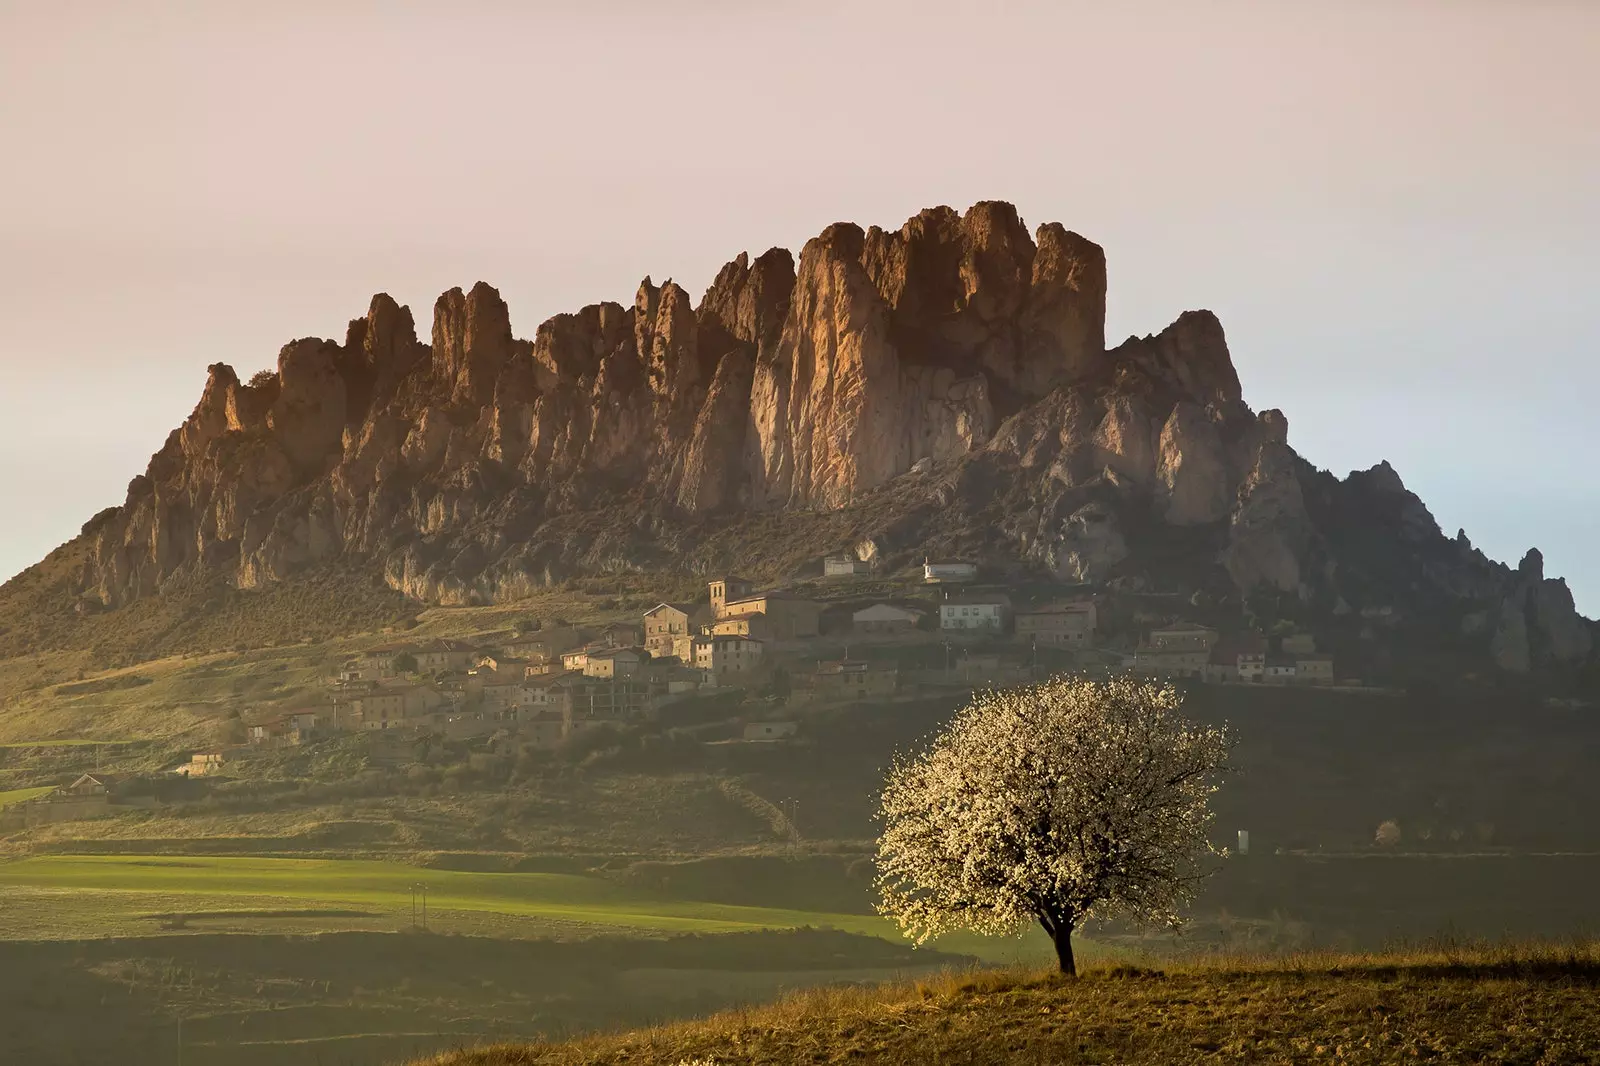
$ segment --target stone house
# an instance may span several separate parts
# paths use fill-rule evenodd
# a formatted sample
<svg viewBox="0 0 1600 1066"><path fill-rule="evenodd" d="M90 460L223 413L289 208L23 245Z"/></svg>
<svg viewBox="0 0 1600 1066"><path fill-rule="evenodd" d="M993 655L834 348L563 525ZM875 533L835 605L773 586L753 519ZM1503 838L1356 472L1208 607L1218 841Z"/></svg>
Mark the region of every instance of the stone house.
<svg viewBox="0 0 1600 1066"><path fill-rule="evenodd" d="M810 679L811 689L819 699L856 699L891 697L898 689L898 669L893 664L863 661L845 660L820 663Z"/></svg>
<svg viewBox="0 0 1600 1066"><path fill-rule="evenodd" d="M940 609L940 629L947 631L981 631L995 633L1003 632L1011 615L1011 602L1005 594L993 593L951 597L942 603Z"/></svg>
<svg viewBox="0 0 1600 1066"><path fill-rule="evenodd" d="M575 671L581 673L586 669L590 655L604 649L593 645L585 645L561 653L560 662L562 671Z"/></svg>
<svg viewBox="0 0 1600 1066"><path fill-rule="evenodd" d="M642 626L627 622L613 622L601 629L594 643L614 648L635 648L643 644L645 634Z"/></svg>
<svg viewBox="0 0 1600 1066"><path fill-rule="evenodd" d="M852 616L852 628L857 634L896 634L916 631L924 615L921 611L879 603L855 612Z"/></svg>
<svg viewBox="0 0 1600 1066"><path fill-rule="evenodd" d="M633 677L641 673L644 664L648 661L646 654L633 647L613 648L591 651L587 656L582 671L585 676L608 679Z"/></svg>
<svg viewBox="0 0 1600 1066"><path fill-rule="evenodd" d="M384 687L363 695L351 701L353 716L362 730L382 730L413 724L426 717L428 713L445 702L442 696L433 689L418 685Z"/></svg>
<svg viewBox="0 0 1600 1066"><path fill-rule="evenodd" d="M751 636L750 627L757 627L767 635L758 639L787 640L812 638L820 635L821 604L780 592L745 595L735 599L713 600L712 634L716 635L716 626L724 622L761 616L762 621L747 623L745 633L723 632L725 636Z"/></svg>
<svg viewBox="0 0 1600 1066"><path fill-rule="evenodd" d="M702 672L710 683L716 685L751 674L760 668L763 662L764 644L761 640L731 635L698 638L693 643L693 665Z"/></svg>
<svg viewBox="0 0 1600 1066"><path fill-rule="evenodd" d="M513 678L496 678L486 682L480 688L480 698L482 706L487 710L500 712L518 709L525 704L527 691L526 678L519 677Z"/></svg>
<svg viewBox="0 0 1600 1066"><path fill-rule="evenodd" d="M1047 647L1062 648L1082 648L1091 646L1097 622L1096 606L1091 600L1069 603L1053 604L1017 611L1015 615L1015 634L1019 642Z"/></svg>
<svg viewBox="0 0 1600 1066"><path fill-rule="evenodd" d="M461 641L440 639L420 646L411 653L416 660L418 671L426 673L463 671L471 667L476 656L475 649Z"/></svg>
<svg viewBox="0 0 1600 1066"><path fill-rule="evenodd" d="M584 675L578 672L564 671L526 679L522 685L523 696L521 705L526 714L556 713L565 715L571 708L571 683Z"/></svg>
<svg viewBox="0 0 1600 1066"><path fill-rule="evenodd" d="M412 654L409 646L402 644L388 644L369 650L357 658L349 669L360 680L378 680L395 676L399 672L395 662L403 655Z"/></svg>
<svg viewBox="0 0 1600 1066"><path fill-rule="evenodd" d="M643 615L643 639L645 648L655 657L678 654L677 642L679 638L691 636L697 631L694 627L696 608L685 604L661 603Z"/></svg>

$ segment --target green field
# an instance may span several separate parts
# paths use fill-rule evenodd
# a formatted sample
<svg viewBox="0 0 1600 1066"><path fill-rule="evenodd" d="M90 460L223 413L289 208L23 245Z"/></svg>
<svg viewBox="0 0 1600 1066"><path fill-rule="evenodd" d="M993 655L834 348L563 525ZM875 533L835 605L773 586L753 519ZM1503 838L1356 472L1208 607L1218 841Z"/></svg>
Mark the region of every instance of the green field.
<svg viewBox="0 0 1600 1066"><path fill-rule="evenodd" d="M0 939L26 939L67 936L122 935L155 916L185 914L195 923L246 918L261 926L260 912L276 912L302 929L309 918L320 928L373 928L371 922L349 921L352 911L397 927L411 924L413 886L424 886L434 928L479 932L495 927L502 933L545 934L554 929L646 935L730 933L805 928L828 928L899 941L893 925L875 916L735 905L673 898L625 887L600 877L550 873L488 873L426 869L379 861L117 855L36 857L0 865L0 896L11 919L0 921ZM1002 962L1035 957L1042 945L1032 940L965 936L948 938L939 948Z"/></svg>
<svg viewBox="0 0 1600 1066"><path fill-rule="evenodd" d="M17 803L25 802L36 797L54 791L53 786L45 786L5 791L0 791L0 810Z"/></svg>

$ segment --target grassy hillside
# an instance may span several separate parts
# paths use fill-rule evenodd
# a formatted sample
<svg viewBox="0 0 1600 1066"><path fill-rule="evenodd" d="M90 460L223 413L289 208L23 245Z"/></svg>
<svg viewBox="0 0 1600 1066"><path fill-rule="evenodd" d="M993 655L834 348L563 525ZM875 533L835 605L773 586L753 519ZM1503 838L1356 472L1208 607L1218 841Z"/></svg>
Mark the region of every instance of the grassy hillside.
<svg viewBox="0 0 1600 1066"><path fill-rule="evenodd" d="M1273 962L1224 961L1155 969L1120 966L1087 973L1077 981L1020 972L979 972L880 988L846 988L803 993L772 1007L723 1013L698 1021L572 1042L509 1046L448 1054L427 1061L435 1066L658 1066L862 1062L908 1064L942 1063L1159 1064L1219 1062L1480 1063L1576 1066L1600 1060L1600 953L1591 945L1566 948L1449 950L1369 956L1308 956Z"/></svg>
<svg viewBox="0 0 1600 1066"><path fill-rule="evenodd" d="M79 598L73 591L88 560L90 545L82 536L57 549L39 563L0 586L0 658L68 652L88 652L85 661L123 665L164 655L240 647L256 647L330 637L388 624L408 612L408 601L368 572L355 569L330 569L257 590L240 590L216 573L199 571L172 576L156 594L111 611Z"/></svg>

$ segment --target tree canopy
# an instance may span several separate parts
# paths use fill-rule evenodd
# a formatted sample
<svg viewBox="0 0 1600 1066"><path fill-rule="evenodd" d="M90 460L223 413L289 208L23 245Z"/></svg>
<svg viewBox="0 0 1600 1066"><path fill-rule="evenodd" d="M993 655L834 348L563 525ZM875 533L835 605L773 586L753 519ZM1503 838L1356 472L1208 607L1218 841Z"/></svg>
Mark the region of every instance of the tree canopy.
<svg viewBox="0 0 1600 1066"><path fill-rule="evenodd" d="M884 825L878 848L878 909L919 943L953 928L1016 935L1036 920L1053 939L1063 973L1075 973L1070 934L1087 919L1122 918L1145 924L1179 924L1179 910L1209 871L1206 859L1222 853L1208 840L1212 798L1232 745L1225 728L1198 727L1181 716L1182 695L1171 686L1128 677L1101 682L1059 676L1036 686L978 694L922 754L898 760L888 776L878 816Z"/></svg>

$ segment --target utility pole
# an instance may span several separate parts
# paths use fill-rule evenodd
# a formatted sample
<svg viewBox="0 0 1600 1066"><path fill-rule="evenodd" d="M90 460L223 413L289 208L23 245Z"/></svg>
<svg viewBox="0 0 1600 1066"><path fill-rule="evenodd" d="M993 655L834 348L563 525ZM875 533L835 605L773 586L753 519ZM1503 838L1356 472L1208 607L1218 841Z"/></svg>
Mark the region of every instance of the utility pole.
<svg viewBox="0 0 1600 1066"><path fill-rule="evenodd" d="M791 797L786 797L779 802L780 810L788 821L791 851L798 845L800 836L797 824L798 808L798 799Z"/></svg>
<svg viewBox="0 0 1600 1066"><path fill-rule="evenodd" d="M412 928L418 928L419 909L418 905L420 893L420 909L421 927L425 932L427 928L427 886L422 883L414 883L411 887L412 917Z"/></svg>

